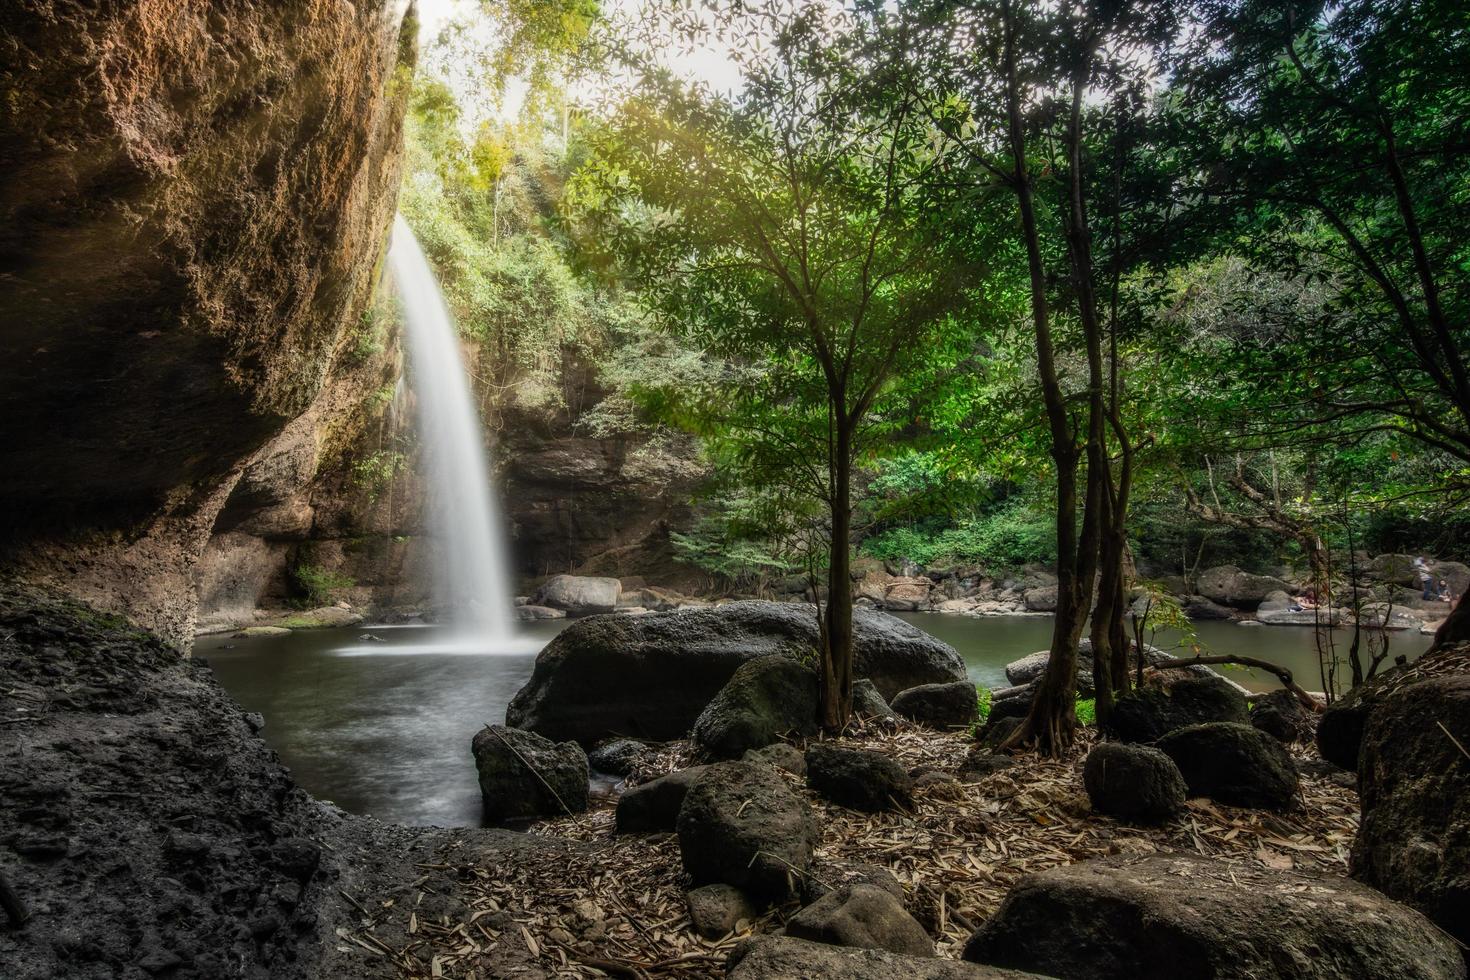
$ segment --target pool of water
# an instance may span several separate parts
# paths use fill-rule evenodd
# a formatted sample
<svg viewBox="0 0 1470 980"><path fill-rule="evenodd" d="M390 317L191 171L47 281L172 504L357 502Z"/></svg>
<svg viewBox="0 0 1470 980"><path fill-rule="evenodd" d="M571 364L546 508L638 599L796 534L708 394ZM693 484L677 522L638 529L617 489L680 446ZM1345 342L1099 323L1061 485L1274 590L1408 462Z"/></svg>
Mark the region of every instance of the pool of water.
<svg viewBox="0 0 1470 980"><path fill-rule="evenodd" d="M469 747L473 734L487 722L503 723L506 704L530 675L536 652L566 625L565 620L522 624L521 640L510 649L492 653L459 643L438 627L374 627L294 632L286 636L253 638L201 637L193 651L212 665L219 680L246 710L261 713L267 721L263 735L307 790L352 812L410 825L475 826L480 822L480 799ZM903 618L954 646L964 657L973 680L987 686L1005 686L1004 664L1049 645L1051 622L1047 617L968 618L933 614L903 614ZM1244 627L1231 623L1200 623L1198 636L1208 652L1245 654L1288 666L1307 689L1319 687L1312 630L1294 627ZM1428 647L1429 637L1397 632L1391 636L1394 651L1416 656ZM1232 671L1230 676L1252 690L1270 690L1275 678L1256 672ZM1167 648L1174 640L1158 638L1156 643Z"/></svg>

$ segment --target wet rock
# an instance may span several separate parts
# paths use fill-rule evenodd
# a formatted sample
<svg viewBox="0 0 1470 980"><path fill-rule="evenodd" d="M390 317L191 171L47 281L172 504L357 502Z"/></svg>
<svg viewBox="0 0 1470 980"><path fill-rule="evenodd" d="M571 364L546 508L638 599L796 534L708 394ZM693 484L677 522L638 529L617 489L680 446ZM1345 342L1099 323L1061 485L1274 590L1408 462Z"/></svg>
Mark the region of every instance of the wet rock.
<svg viewBox="0 0 1470 980"><path fill-rule="evenodd" d="M1365 730L1359 768L1362 822L1352 850L1352 875L1423 912L1461 942L1470 944L1470 760L1463 754L1470 745L1470 673L1429 678L1403 688L1373 711Z"/></svg>
<svg viewBox="0 0 1470 980"><path fill-rule="evenodd" d="M1350 880L1333 876L1269 870L1179 855L1155 855L1142 858L1107 858L1058 867L1024 877L965 946L965 960L1028 970L1065 980L1160 977L1194 980L1223 977L1270 977L1282 980L1432 980L1460 980L1466 971L1458 949L1420 914Z"/></svg>
<svg viewBox="0 0 1470 980"><path fill-rule="evenodd" d="M742 758L746 761L771 765L799 776L805 776L807 772L806 760L802 751L786 742L778 742L771 745L747 751Z"/></svg>
<svg viewBox="0 0 1470 980"><path fill-rule="evenodd" d="M877 752L839 748L824 744L815 744L806 751L807 783L812 790L830 801L851 809L873 812L911 807L913 783L907 772L892 758Z"/></svg>
<svg viewBox="0 0 1470 980"><path fill-rule="evenodd" d="M1153 742L1177 728L1209 722L1230 722L1250 725L1249 710L1242 691L1221 677L1190 677L1179 678L1165 690L1155 687L1135 688L1117 699L1107 726L1110 733L1121 740L1131 742Z"/></svg>
<svg viewBox="0 0 1470 980"><path fill-rule="evenodd" d="M556 575L544 583L533 598L532 604L563 610L570 615L585 615L610 612L616 609L622 589L620 580L611 578L565 575Z"/></svg>
<svg viewBox="0 0 1470 980"><path fill-rule="evenodd" d="M1156 744L1177 765L1191 796L1205 796L1231 805L1285 810L1296 801L1299 779L1291 757L1275 738L1247 725L1229 722L1212 722L1175 729Z"/></svg>
<svg viewBox="0 0 1470 980"><path fill-rule="evenodd" d="M849 980L1025 980L1031 974L931 957L912 957L871 949L856 949L776 936L759 936L744 942L733 951L727 963L727 976L733 980L815 980L819 978L841 978Z"/></svg>
<svg viewBox="0 0 1470 980"><path fill-rule="evenodd" d="M916 722L943 729L963 729L973 725L978 715L977 690L972 682L965 680L941 684L922 685L901 692L893 699L892 706L895 713Z"/></svg>
<svg viewBox="0 0 1470 980"><path fill-rule="evenodd" d="M1289 590L1288 584L1277 578L1245 572L1235 566L1227 565L1208 569L1201 573L1198 579L1198 591L1213 602L1239 609L1256 609L1272 592Z"/></svg>
<svg viewBox="0 0 1470 980"><path fill-rule="evenodd" d="M688 790L678 816L677 828L683 865L697 884L724 883L743 889L756 900L777 903L795 895L800 879L811 866L818 833L810 808L770 767L744 762L726 762L708 766Z"/></svg>
<svg viewBox="0 0 1470 980"><path fill-rule="evenodd" d="M717 940L734 931L741 922L752 920L760 913L743 892L727 884L716 883L692 889L685 894L686 902L691 921L699 935L710 940Z"/></svg>
<svg viewBox="0 0 1470 980"><path fill-rule="evenodd" d="M783 656L772 656L753 660L741 665L728 682L705 708L694 724L692 740L696 752L708 759L738 759L748 751L769 745L789 735L807 737L817 734L818 680L814 671L799 662Z"/></svg>
<svg viewBox="0 0 1470 980"><path fill-rule="evenodd" d="M255 638L287 635L292 631L288 628L277 626L252 626L240 630L232 634L233 638Z"/></svg>
<svg viewBox="0 0 1470 980"><path fill-rule="evenodd" d="M586 811L589 797L587 756L574 742L554 743L536 734L502 726L487 726L475 735L472 744L486 820L499 821L561 815Z"/></svg>
<svg viewBox="0 0 1470 980"><path fill-rule="evenodd" d="M1289 690L1279 689L1256 698L1251 702L1250 719L1252 726L1271 735L1285 744L1303 743L1311 740L1315 731L1317 715L1305 708Z"/></svg>
<svg viewBox="0 0 1470 980"><path fill-rule="evenodd" d="M592 770L610 775L621 776L628 776L640 760L652 753L652 749L644 743L628 739L615 739L600 744L587 754L589 766Z"/></svg>
<svg viewBox="0 0 1470 980"><path fill-rule="evenodd" d="M1142 823L1161 823L1175 816L1184 806L1187 794L1186 784L1178 768L1169 756L1155 748L1116 742L1105 742L1095 746L1088 754L1083 771L1084 786L1095 811L1129 822Z"/></svg>
<svg viewBox="0 0 1470 980"><path fill-rule="evenodd" d="M554 608L548 606L529 604L521 604L515 608L516 618L521 621L538 621L562 619L566 618L567 614L565 610Z"/></svg>
<svg viewBox="0 0 1470 980"><path fill-rule="evenodd" d="M790 603L743 601L636 617L594 617L576 622L558 635L538 656L530 681L518 692L507 711L507 723L557 740L571 738L588 745L613 735L663 741L686 737L701 712L745 661L780 654L795 659L810 658L818 642L815 620L806 607ZM869 678L884 697L920 684L960 680L966 676L963 661L952 648L902 621L875 611L861 610L854 615L856 676Z"/></svg>
<svg viewBox="0 0 1470 980"><path fill-rule="evenodd" d="M664 775L626 790L619 799L615 813L615 825L617 833L638 833L671 832L675 829L678 815L688 790L704 771L705 766L694 766Z"/></svg>
<svg viewBox="0 0 1470 980"><path fill-rule="evenodd" d="M924 929L889 891L872 885L859 883L835 889L802 910L786 924L786 934L790 937L841 946L883 950L911 956L934 956L934 943Z"/></svg>

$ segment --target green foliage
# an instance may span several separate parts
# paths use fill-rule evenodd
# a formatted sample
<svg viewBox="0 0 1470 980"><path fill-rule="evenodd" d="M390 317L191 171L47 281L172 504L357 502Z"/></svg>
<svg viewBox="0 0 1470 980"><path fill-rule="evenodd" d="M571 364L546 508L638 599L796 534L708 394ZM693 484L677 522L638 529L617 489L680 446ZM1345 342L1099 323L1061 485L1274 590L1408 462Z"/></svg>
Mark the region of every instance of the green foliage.
<svg viewBox="0 0 1470 980"><path fill-rule="evenodd" d="M297 604L304 608L319 607L334 601L336 591L353 587L357 583L351 576L331 571L314 564L300 562L291 571L291 581L300 596Z"/></svg>
<svg viewBox="0 0 1470 980"><path fill-rule="evenodd" d="M988 719L992 704L992 689L977 685L977 724L984 725Z"/></svg>
<svg viewBox="0 0 1470 980"><path fill-rule="evenodd" d="M926 565L945 563L979 564L992 569L1010 568L1032 563L1049 563L1055 560L1055 529L1051 518L1025 502L1017 500L1003 504L991 513L966 520L958 525L936 527L933 523L890 529L868 538L861 545L862 553L880 559L907 560Z"/></svg>
<svg viewBox="0 0 1470 980"><path fill-rule="evenodd" d="M359 458L353 462L351 469L352 482L356 488L366 495L369 500L375 500L392 482L405 465L407 459L403 453L393 450L380 450Z"/></svg>
<svg viewBox="0 0 1470 980"><path fill-rule="evenodd" d="M1076 718L1078 723L1085 726L1096 724L1096 708L1095 699L1077 699L1074 708Z"/></svg>

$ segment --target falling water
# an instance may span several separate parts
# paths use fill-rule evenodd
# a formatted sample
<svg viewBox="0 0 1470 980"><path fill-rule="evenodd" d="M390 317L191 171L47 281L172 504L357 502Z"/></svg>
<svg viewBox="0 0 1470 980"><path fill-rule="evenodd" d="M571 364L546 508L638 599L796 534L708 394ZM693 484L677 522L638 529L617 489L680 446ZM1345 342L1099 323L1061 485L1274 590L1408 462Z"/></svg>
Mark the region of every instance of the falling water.
<svg viewBox="0 0 1470 980"><path fill-rule="evenodd" d="M490 486L482 430L462 359L456 329L434 275L411 229L400 214L395 221L389 257L404 313L422 443L429 466L431 529L437 547L436 598L449 607L457 631L481 650L499 650L513 647L512 605L498 505Z"/></svg>

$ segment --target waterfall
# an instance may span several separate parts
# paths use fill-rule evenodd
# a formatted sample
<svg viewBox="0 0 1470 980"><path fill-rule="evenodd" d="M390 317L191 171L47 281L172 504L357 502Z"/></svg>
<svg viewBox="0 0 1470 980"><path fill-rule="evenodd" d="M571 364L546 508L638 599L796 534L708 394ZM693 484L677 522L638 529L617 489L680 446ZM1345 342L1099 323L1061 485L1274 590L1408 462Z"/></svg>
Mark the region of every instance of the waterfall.
<svg viewBox="0 0 1470 980"><path fill-rule="evenodd" d="M458 333L427 259L402 215L396 218L388 257L404 314L421 442L429 467L429 506L431 535L436 547L435 598L448 607L455 626L467 639L504 649L513 634L513 612L498 505L490 484L482 428L459 347Z"/></svg>

